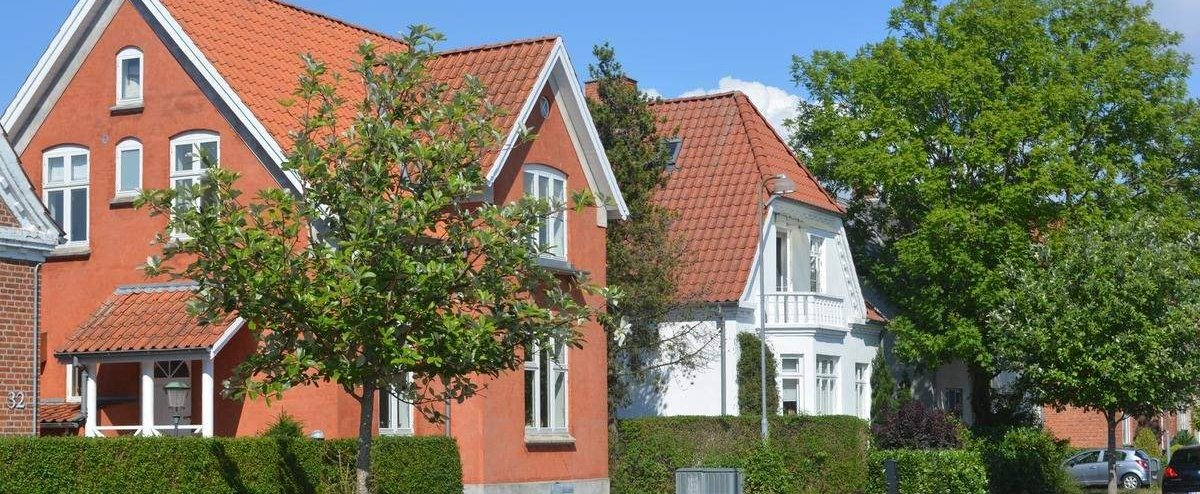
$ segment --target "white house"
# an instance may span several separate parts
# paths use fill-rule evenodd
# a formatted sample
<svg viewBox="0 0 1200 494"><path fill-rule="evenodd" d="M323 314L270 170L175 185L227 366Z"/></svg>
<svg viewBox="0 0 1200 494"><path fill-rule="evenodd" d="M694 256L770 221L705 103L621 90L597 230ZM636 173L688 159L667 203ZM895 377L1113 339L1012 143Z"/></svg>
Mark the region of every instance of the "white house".
<svg viewBox="0 0 1200 494"><path fill-rule="evenodd" d="M702 306L662 327L665 332L688 330L700 336L691 337L708 354L707 365L690 373L666 367L666 387L660 392L649 386L633 390L633 403L618 412L621 416L738 414L735 366L740 352L737 341L738 332L757 332L765 308L765 334L776 360L781 413L869 416L870 406L870 379L872 362L881 343L883 316L864 300L843 224L844 210L821 186L744 94L734 92L691 98L664 100L650 106L663 120L659 127L672 144L674 157L667 186L655 198L678 215L671 229L686 243L682 253L688 269L679 286ZM760 273L764 277L765 297L760 297ZM773 195L781 187L791 191Z"/></svg>

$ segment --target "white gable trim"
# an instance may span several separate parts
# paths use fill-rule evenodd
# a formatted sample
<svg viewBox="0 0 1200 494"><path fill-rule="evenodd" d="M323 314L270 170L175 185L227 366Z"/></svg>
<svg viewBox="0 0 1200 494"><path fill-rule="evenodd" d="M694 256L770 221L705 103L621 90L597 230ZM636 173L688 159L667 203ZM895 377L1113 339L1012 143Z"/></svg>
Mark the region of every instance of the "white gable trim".
<svg viewBox="0 0 1200 494"><path fill-rule="evenodd" d="M544 88L550 84L564 117L588 179L593 191L611 200L613 204L605 205L610 219L626 219L630 213L623 198L586 104L585 98L562 39L558 37L546 63L501 147L500 151L487 176L488 188L492 186L501 173Z"/></svg>
<svg viewBox="0 0 1200 494"><path fill-rule="evenodd" d="M233 337L245 324L245 320L241 317L237 317L212 346L209 352L209 359L215 359L220 352Z"/></svg>
<svg viewBox="0 0 1200 494"><path fill-rule="evenodd" d="M0 129L0 200L18 220L19 227L0 227L0 257L39 261L59 243L62 233L52 220L35 194L20 166L18 158Z"/></svg>

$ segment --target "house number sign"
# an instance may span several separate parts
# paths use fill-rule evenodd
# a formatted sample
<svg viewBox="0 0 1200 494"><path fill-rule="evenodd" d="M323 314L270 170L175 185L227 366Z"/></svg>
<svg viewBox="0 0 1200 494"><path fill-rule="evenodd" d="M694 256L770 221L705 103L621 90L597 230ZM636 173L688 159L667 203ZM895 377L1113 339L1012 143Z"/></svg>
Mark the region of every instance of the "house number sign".
<svg viewBox="0 0 1200 494"><path fill-rule="evenodd" d="M25 409L26 405L25 400L25 393L22 391L10 391L8 394L7 408L11 410L16 409Z"/></svg>

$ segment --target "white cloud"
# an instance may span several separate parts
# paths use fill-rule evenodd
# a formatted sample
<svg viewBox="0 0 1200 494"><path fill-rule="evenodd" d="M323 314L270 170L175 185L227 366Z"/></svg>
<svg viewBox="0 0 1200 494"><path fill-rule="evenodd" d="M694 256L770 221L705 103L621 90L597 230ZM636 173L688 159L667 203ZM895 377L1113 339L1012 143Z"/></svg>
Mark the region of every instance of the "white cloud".
<svg viewBox="0 0 1200 494"><path fill-rule="evenodd" d="M786 119L794 117L797 113L797 108L801 100L799 96L792 94L781 88L767 85L761 82L741 80L727 75L719 80L717 88L711 89L699 88L685 92L680 97L690 97L736 90L744 93L758 109L771 123L780 134L786 136L787 134L783 124Z"/></svg>
<svg viewBox="0 0 1200 494"><path fill-rule="evenodd" d="M656 89L652 88L645 88L640 91L646 96L652 98L662 98L663 96L661 92Z"/></svg>

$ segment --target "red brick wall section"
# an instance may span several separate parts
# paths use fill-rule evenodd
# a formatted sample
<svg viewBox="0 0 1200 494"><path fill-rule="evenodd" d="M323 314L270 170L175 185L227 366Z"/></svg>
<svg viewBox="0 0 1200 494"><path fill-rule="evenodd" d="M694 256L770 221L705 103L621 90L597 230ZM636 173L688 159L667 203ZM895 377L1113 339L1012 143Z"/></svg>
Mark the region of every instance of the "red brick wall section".
<svg viewBox="0 0 1200 494"><path fill-rule="evenodd" d="M4 202L0 200L0 227L20 227L19 221Z"/></svg>
<svg viewBox="0 0 1200 494"><path fill-rule="evenodd" d="M34 431L34 409L35 403L33 385L34 379L33 366L35 337L33 327L34 299L34 268L32 264L0 260L0 401L0 436L19 435L31 435Z"/></svg>

